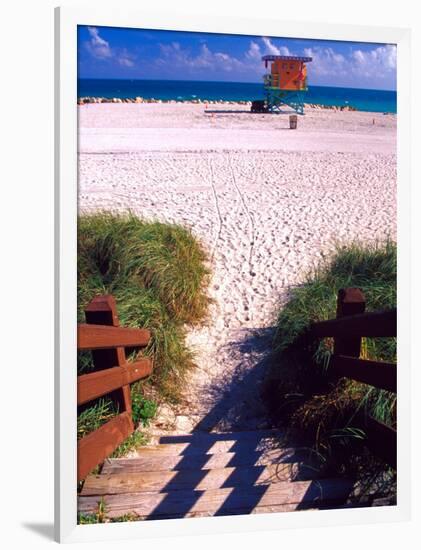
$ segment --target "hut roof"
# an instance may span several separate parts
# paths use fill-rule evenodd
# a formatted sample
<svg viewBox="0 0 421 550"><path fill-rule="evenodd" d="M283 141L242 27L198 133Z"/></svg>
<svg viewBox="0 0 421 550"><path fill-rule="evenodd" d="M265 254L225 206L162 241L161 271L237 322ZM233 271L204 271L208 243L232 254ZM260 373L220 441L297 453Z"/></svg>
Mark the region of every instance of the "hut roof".
<svg viewBox="0 0 421 550"><path fill-rule="evenodd" d="M264 61L273 61L277 60L292 61L311 62L312 61L312 57L299 56L293 56L271 55L266 55L262 57L263 62Z"/></svg>

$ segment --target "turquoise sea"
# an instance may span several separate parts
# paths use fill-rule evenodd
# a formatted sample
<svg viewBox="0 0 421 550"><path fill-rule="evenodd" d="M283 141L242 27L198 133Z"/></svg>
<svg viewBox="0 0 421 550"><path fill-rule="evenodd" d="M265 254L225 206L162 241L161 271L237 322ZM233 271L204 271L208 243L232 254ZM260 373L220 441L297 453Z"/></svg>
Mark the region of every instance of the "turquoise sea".
<svg viewBox="0 0 421 550"><path fill-rule="evenodd" d="M264 95L263 84L255 83L199 81L151 80L86 79L78 79L78 97L133 98L138 96L149 99L153 98L164 100L182 100L186 101L196 99L206 100L249 101L256 99L263 99ZM348 105L362 111L396 113L396 91L316 86L309 86L305 101L307 103L326 105L344 106Z"/></svg>

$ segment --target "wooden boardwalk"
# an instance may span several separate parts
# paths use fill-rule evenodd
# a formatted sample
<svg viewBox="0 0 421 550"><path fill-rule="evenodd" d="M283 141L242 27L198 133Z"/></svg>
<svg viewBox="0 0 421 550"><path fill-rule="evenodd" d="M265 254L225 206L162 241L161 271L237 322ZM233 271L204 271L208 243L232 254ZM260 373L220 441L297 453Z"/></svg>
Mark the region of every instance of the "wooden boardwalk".
<svg viewBox="0 0 421 550"><path fill-rule="evenodd" d="M110 519L129 514L143 520L272 512L393 504L393 492L386 488L370 490L349 478L324 476L308 449L282 445L282 433L269 430L265 431L210 433L198 431L186 434L160 436L155 445L143 447L134 458L111 459L107 458L134 430L130 392L130 383L151 375L153 361L140 353L134 363L128 363L125 356L125 347L145 348L150 338L149 330L120 327L114 298L110 296L95 297L85 310L87 324L78 326L78 349L91 349L96 371L78 376L78 405L83 405L103 395L112 394L119 405L120 414L78 441L78 479L84 482L78 501L78 512L91 515L100 512ZM348 377L396 393L397 364L361 359L361 337L396 337L396 310L365 313L365 299L360 289L348 288L339 290L337 318L313 324L301 337L334 338L334 347L328 374L334 378ZM396 470L396 428L366 415L360 418L365 436L365 443L375 455ZM89 474L96 466L102 464L99 475Z"/></svg>
<svg viewBox="0 0 421 550"><path fill-rule="evenodd" d="M79 498L79 511L85 513L96 513L100 502L104 501L107 517L114 518L131 513L142 519L156 519L257 513L315 509L338 507L344 506L353 490L353 483L351 479L328 478L321 476L306 450L279 446L280 433L271 431L246 432L209 434L199 433L171 436L161 436L156 445L143 447L135 458L107 459L100 474L87 476Z"/></svg>

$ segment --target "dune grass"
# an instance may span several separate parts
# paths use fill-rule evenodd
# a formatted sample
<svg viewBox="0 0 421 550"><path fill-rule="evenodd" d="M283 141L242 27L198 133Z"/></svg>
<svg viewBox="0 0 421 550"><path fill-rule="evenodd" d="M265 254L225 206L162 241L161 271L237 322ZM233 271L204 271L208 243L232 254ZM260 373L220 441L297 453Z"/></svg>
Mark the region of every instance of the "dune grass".
<svg viewBox="0 0 421 550"><path fill-rule="evenodd" d="M396 243L389 242L366 245L357 243L337 248L336 253L310 274L301 286L292 290L288 302L279 314L274 342L274 365L266 386L266 394L275 417L293 433L308 442L330 466L337 468L350 467L349 457L363 452L361 443L365 435L357 423L357 413L363 411L393 426L396 421L396 395L373 387L345 379L334 382L327 376L329 371L329 360L333 347L332 339L315 340L303 346L300 338L311 323L336 317L336 298L340 288L359 287L366 297L366 312L396 307ZM366 359L396 361L396 339L363 338L361 356Z"/></svg>
<svg viewBox="0 0 421 550"><path fill-rule="evenodd" d="M107 516L107 511L105 501L103 497L101 497L98 503L96 511L92 513L82 513L78 512L78 524L82 525L102 523L113 523L128 522L139 521L139 517L133 513L127 513L123 515L117 517L109 518Z"/></svg>
<svg viewBox="0 0 421 550"><path fill-rule="evenodd" d="M140 220L132 215L116 215L108 213L99 213L92 215L82 215L78 221L78 322L84 322L84 309L94 296L102 294L112 294L116 300L119 319L121 326L147 328L151 331L151 343L143 353L154 356L154 374L146 381L133 384L131 389L134 420L145 424L156 413L156 401L177 402L181 398L189 370L194 366L194 357L185 344L186 327L200 324L205 321L210 300L207 295L208 272L205 266L206 256L201 246L188 230L180 226ZM110 399L102 399L84 409L79 415L78 434L82 437L116 414L115 406ZM93 367L90 352L80 352L78 358L78 374L89 372Z"/></svg>

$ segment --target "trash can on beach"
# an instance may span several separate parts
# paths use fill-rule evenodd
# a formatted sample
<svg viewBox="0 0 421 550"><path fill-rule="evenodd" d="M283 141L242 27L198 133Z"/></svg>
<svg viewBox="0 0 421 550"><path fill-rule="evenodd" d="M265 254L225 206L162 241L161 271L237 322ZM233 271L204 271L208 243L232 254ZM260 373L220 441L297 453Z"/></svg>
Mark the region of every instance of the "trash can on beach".
<svg viewBox="0 0 421 550"><path fill-rule="evenodd" d="M297 127L297 115L290 115L289 118L290 129L296 129Z"/></svg>

